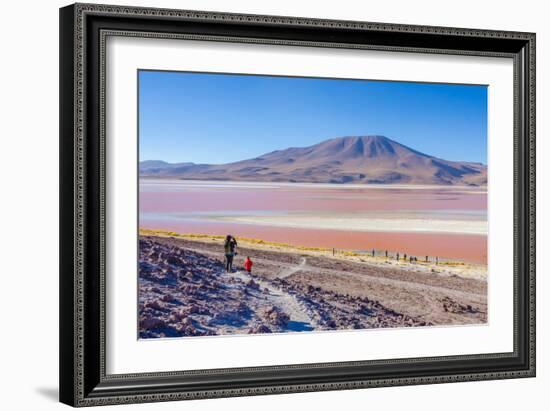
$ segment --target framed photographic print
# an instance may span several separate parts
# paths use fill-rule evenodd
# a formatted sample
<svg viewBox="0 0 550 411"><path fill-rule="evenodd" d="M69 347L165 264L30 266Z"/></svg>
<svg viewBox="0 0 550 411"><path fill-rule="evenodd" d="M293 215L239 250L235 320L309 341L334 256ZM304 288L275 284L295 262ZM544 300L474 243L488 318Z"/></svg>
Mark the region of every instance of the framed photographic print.
<svg viewBox="0 0 550 411"><path fill-rule="evenodd" d="M535 34L528 33L82 4L60 9L60 146L61 152L60 401L80 406L527 377L535 376Z"/></svg>

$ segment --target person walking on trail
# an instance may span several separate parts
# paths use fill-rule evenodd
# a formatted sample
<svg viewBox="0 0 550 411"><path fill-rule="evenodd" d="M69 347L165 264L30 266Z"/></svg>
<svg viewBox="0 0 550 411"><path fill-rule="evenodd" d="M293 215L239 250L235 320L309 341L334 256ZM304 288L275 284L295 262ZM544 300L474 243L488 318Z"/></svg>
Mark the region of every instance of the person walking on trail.
<svg viewBox="0 0 550 411"><path fill-rule="evenodd" d="M244 267L246 271L250 274L251 274L251 271L253 264L252 260L247 256L244 263Z"/></svg>
<svg viewBox="0 0 550 411"><path fill-rule="evenodd" d="M233 260L234 256L236 253L235 248L236 250L237 243L236 239L232 236L231 235L227 235L225 240L224 243L224 249L226 261L226 272L228 272L232 271Z"/></svg>

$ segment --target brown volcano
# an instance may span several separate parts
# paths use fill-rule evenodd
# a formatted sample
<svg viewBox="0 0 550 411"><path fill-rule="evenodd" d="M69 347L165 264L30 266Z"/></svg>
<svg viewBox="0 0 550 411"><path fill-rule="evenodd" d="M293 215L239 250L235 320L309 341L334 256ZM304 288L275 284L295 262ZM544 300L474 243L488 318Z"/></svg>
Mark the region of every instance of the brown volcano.
<svg viewBox="0 0 550 411"><path fill-rule="evenodd" d="M487 181L487 167L480 163L448 161L419 152L383 136L354 136L330 139L309 147L295 147L271 152L255 158L232 163L215 165L187 163L172 164L159 161L145 161L140 163L140 176L165 177L187 179L279 182L343 183L368 184L389 184L393 183L410 184L463 185L485 185Z"/></svg>

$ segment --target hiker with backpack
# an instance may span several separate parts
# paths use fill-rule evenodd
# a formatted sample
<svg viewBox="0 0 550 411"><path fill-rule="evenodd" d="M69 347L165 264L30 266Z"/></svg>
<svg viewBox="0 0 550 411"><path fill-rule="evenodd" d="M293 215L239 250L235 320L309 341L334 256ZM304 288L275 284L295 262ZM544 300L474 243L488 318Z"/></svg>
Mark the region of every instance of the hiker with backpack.
<svg viewBox="0 0 550 411"><path fill-rule="evenodd" d="M232 269L233 259L236 254L237 241L234 237L228 234L224 242L224 248L226 263L226 272L228 272L232 271Z"/></svg>

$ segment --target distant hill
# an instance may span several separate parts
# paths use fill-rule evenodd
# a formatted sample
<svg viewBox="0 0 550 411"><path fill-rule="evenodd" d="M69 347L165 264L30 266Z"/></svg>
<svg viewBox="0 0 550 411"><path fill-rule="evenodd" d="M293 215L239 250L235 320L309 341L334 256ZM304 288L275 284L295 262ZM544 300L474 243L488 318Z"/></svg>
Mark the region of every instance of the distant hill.
<svg viewBox="0 0 550 411"><path fill-rule="evenodd" d="M487 184L487 167L481 163L449 161L422 153L383 136L354 136L334 138L308 147L295 147L274 151L255 158L226 164L212 165L208 164L178 163L174 164L161 161L140 161L140 176L208 180L226 180L276 182L308 182L317 183L392 184L483 185Z"/></svg>

